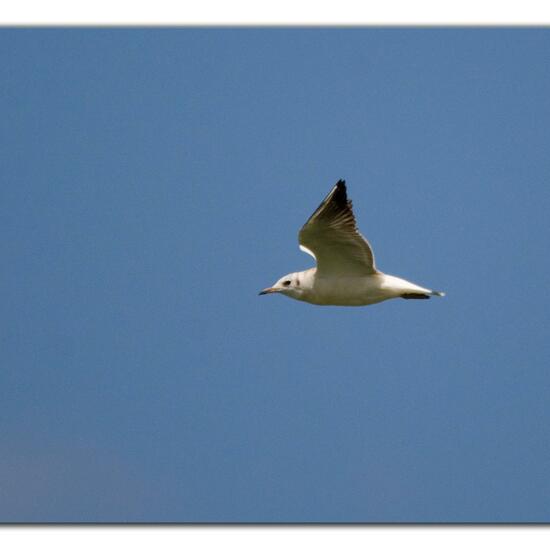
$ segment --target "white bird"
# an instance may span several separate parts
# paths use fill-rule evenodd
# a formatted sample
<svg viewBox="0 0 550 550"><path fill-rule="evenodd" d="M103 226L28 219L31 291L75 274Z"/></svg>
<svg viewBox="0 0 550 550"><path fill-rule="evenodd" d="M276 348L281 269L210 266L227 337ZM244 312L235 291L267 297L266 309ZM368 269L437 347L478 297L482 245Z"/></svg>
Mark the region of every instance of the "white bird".
<svg viewBox="0 0 550 550"><path fill-rule="evenodd" d="M369 243L358 231L352 208L352 203L347 197L345 181L340 179L299 232L300 249L316 259L317 267L303 271L291 273L278 280L272 287L262 290L259 294L279 293L298 300L320 305L358 306L369 305L393 298L418 299L427 299L431 296L444 296L443 292L428 289L394 276L385 274L376 269L373 252Z"/></svg>

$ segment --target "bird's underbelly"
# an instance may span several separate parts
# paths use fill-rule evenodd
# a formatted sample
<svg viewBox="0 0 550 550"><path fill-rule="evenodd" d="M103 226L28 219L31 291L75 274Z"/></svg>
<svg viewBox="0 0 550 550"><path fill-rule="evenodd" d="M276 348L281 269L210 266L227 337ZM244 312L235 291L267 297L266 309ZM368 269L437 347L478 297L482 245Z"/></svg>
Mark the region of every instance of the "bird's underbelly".
<svg viewBox="0 0 550 550"><path fill-rule="evenodd" d="M334 279L317 279L312 289L305 301L316 304L321 305L361 306L377 303L395 297L395 293L384 285L383 279L375 275L369 277Z"/></svg>

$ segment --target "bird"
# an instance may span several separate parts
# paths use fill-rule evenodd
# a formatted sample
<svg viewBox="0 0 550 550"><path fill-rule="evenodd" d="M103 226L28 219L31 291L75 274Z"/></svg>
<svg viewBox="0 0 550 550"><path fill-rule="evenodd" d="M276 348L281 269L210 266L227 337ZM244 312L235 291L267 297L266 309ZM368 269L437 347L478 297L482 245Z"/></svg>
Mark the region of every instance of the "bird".
<svg viewBox="0 0 550 550"><path fill-rule="evenodd" d="M294 299L312 304L324 306L366 306L394 298L413 299L428 299L432 296L443 297L445 292L428 289L401 278L383 273L377 269L372 248L367 240L358 230L352 207L352 201L348 199L345 180L339 179L299 232L299 248L313 257L316 261L316 267L301 271L287 274L270 287L262 290L258 295L281 294Z"/></svg>

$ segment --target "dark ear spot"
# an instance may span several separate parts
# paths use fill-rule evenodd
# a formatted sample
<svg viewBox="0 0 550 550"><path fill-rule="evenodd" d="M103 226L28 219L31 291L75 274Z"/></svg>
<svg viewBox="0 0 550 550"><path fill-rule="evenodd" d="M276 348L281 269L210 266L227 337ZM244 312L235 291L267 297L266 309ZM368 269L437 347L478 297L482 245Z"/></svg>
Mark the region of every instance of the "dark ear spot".
<svg viewBox="0 0 550 550"><path fill-rule="evenodd" d="M298 278L296 281L296 286L300 286L300 282Z"/></svg>

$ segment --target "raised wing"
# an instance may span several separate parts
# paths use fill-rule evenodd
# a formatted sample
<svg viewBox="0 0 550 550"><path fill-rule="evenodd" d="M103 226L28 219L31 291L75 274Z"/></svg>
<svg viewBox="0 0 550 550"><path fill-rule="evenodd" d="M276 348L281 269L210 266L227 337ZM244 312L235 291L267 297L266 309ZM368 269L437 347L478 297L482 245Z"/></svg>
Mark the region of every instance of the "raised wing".
<svg viewBox="0 0 550 550"><path fill-rule="evenodd" d="M347 199L345 180L339 180L334 187L299 232L299 241L301 249L317 259L317 273L321 276L336 274L354 276L359 276L377 273L372 250L368 242L358 231L352 208L352 202Z"/></svg>

